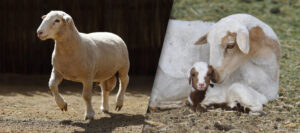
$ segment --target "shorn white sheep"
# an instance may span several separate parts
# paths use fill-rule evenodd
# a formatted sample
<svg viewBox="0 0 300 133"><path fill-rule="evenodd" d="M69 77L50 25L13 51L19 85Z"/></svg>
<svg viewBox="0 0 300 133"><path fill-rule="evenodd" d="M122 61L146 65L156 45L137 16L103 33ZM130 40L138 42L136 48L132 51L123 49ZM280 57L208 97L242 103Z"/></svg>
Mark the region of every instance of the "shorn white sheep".
<svg viewBox="0 0 300 133"><path fill-rule="evenodd" d="M239 98L245 101L244 106L251 109L253 111L258 111L262 110L262 105L269 100L277 99L278 95L279 81L279 64L281 47L280 49L280 42L271 27L260 20L248 14L235 14L224 18L217 22L208 32L208 33L201 37L195 44L209 44L210 48L210 59L209 63L216 69L215 73L216 77L214 77L216 82L214 89L209 89L207 92L202 104L207 105L218 103L222 103ZM233 103L228 106L232 107L237 105ZM226 99L231 98L233 99Z"/></svg>
<svg viewBox="0 0 300 133"><path fill-rule="evenodd" d="M55 40L55 47L52 56L52 63L53 67L49 83L49 87L59 108L63 111L67 111L67 104L64 99L59 93L58 86L64 78L65 79L83 83L83 90L82 95L86 105L85 119L94 119L94 110L91 103L93 82L99 82L102 90L102 100L101 111L106 113L109 109L109 93L112 91L116 84L116 74L117 72L120 82L119 89L116 100L116 110L120 110L123 106L124 96L129 80L128 72L130 66L128 53L126 45L120 37L114 34L105 32L99 32L86 34L84 33L80 33L75 26L72 17L63 11L52 11L42 17L43 20L37 31L38 37L42 40L51 39Z"/></svg>

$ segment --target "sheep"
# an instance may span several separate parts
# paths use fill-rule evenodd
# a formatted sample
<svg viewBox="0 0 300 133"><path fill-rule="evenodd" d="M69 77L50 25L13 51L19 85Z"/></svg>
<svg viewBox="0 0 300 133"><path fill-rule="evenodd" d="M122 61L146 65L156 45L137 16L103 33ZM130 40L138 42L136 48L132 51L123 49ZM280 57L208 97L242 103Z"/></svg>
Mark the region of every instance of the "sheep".
<svg viewBox="0 0 300 133"><path fill-rule="evenodd" d="M189 84L192 85L192 90L189 96L188 97L188 103L192 108L194 110L199 109L198 105L204 100L206 92L209 86L213 86L213 84L210 84L210 81L212 77L214 74L214 68L206 63L207 62L196 62L192 67L189 72Z"/></svg>
<svg viewBox="0 0 300 133"><path fill-rule="evenodd" d="M67 104L63 97L59 94L58 86L64 78L65 79L83 83L83 88L82 95L86 105L85 115L85 119L94 119L94 110L91 103L93 82L99 82L102 90L102 104L100 108L104 113L109 111L109 101L108 103L109 93L112 91L116 84L116 73L118 75L120 82L116 100L116 110L120 110L122 108L126 89L129 81L128 71L130 66L128 53L126 44L124 42L120 37L112 33L104 32L97 32L88 34L79 32L76 27L71 16L62 11L51 11L46 15L42 16L43 21L37 30L37 35L40 40L52 39L55 41L55 45L52 56L52 63L53 67L49 81L49 87L59 108L63 111L67 111Z"/></svg>
<svg viewBox="0 0 300 133"><path fill-rule="evenodd" d="M249 91L249 90L241 88L241 89L237 87L233 89L227 91L226 100L224 103L213 104L208 106L203 105L202 102L205 98L206 92L208 89L212 90L214 86L211 82L213 76L214 78L215 70L211 65L209 65L205 62L196 62L192 67L190 70L189 77L189 84L192 85L192 90L188 98L188 105L190 105L193 110L198 111L206 111L206 109L212 107L217 108L221 108L227 110L234 110L247 113L251 111L261 110L262 106L256 106L253 108L247 108L246 104L257 101L253 96L241 97L240 96L241 93L245 93L245 95L248 95L252 93L247 91Z"/></svg>
<svg viewBox="0 0 300 133"><path fill-rule="evenodd" d="M278 98L279 76L279 64L281 47L280 49L280 42L272 28L260 20L248 14L235 14L226 17L215 23L209 31L195 42L195 45L207 44L208 43L210 47L210 57L209 62L215 69L215 75L213 78L215 82L215 86L214 89L209 89L206 94L205 98L202 102L202 104L207 105L218 103L224 103L227 99L229 97L233 97L233 99L244 98L245 102L243 106L250 108L255 111L259 111L262 110L262 105L266 103L268 100L272 100ZM237 106L233 102L230 107Z"/></svg>

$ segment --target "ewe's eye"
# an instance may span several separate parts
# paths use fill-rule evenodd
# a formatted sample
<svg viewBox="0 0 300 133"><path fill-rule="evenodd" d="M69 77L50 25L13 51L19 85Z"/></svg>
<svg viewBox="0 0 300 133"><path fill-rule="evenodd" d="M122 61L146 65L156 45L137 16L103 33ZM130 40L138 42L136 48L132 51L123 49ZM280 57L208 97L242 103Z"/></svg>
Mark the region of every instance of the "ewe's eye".
<svg viewBox="0 0 300 133"><path fill-rule="evenodd" d="M58 23L61 21L57 19L53 22Z"/></svg>
<svg viewBox="0 0 300 133"><path fill-rule="evenodd" d="M192 77L195 77L195 74L191 74Z"/></svg>
<svg viewBox="0 0 300 133"><path fill-rule="evenodd" d="M226 48L226 49L230 49L234 48L235 44L233 43L231 43L227 45Z"/></svg>

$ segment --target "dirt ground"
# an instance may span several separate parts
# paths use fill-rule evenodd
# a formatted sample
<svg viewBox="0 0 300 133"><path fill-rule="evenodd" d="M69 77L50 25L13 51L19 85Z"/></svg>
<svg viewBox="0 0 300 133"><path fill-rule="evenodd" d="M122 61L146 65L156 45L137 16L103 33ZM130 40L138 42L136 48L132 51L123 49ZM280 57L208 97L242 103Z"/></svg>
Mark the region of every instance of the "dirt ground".
<svg viewBox="0 0 300 133"><path fill-rule="evenodd" d="M145 122L145 115L148 104L150 94L153 81L152 77L131 77L130 83L126 93L125 102L121 111L119 112L114 111L115 105L115 98L118 88L116 88L110 97L110 114L104 114L100 112L101 99L100 92L100 88L94 88L92 101L95 112L95 120L89 121L84 120L84 113L85 105L81 95L81 84L72 82L64 81L60 87L61 93L67 102L68 104L68 112L62 112L57 106L47 86L49 76L35 76L13 75L7 75L0 74L0 132L79 132L141 132L143 125Z"/></svg>

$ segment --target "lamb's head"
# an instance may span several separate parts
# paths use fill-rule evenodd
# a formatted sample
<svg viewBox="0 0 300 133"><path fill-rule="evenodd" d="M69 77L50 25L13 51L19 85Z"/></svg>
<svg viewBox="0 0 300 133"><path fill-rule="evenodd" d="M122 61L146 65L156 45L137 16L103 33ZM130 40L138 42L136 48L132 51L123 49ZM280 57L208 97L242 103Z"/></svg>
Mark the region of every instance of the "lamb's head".
<svg viewBox="0 0 300 133"><path fill-rule="evenodd" d="M69 26L73 21L71 16L66 13L62 11L51 11L46 15L44 15L40 18L44 19L37 30L37 35L41 40L52 39L56 40L60 35L64 33Z"/></svg>
<svg viewBox="0 0 300 133"><path fill-rule="evenodd" d="M247 60L249 51L249 34L248 30L245 26L234 20L225 18L215 24L208 32L208 33L201 37L194 45L201 44L210 44L210 63L216 70L215 75L212 79L213 82L221 83L225 80Z"/></svg>
<svg viewBox="0 0 300 133"><path fill-rule="evenodd" d="M191 84L193 88L200 91L204 91L207 90L208 86L210 85L210 81L215 74L214 69L212 66L207 64L208 63L202 62L198 62L194 64L190 70L189 75L189 84Z"/></svg>

